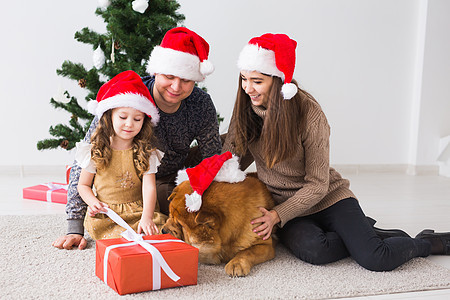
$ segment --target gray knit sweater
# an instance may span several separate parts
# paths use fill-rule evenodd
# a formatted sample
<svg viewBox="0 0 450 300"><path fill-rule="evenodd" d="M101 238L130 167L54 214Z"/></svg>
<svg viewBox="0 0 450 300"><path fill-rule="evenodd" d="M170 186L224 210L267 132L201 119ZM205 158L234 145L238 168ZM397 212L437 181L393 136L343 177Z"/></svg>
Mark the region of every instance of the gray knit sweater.
<svg viewBox="0 0 450 300"><path fill-rule="evenodd" d="M298 150L294 157L278 163L271 168L266 167L261 150L261 143L257 141L249 145L249 151L254 159L259 179L266 184L274 199L276 204L274 209L278 214L281 220L280 227L284 226L288 221L296 217L309 215L320 211L343 199L355 196L349 188L349 181L345 179L334 169L329 166L329 141L330 129L326 118L319 104L305 97L301 105L308 109L305 129L301 134L297 142ZM233 143L233 125L234 121L232 118L227 137L222 151L230 151L234 154ZM259 107L252 106L254 112L264 120L267 111Z"/></svg>

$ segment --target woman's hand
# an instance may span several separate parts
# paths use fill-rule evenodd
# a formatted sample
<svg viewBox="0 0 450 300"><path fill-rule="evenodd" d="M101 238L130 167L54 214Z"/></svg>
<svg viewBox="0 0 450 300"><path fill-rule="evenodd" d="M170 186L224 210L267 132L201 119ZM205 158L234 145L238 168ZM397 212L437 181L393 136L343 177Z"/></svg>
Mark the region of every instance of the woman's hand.
<svg viewBox="0 0 450 300"><path fill-rule="evenodd" d="M95 202L88 206L88 208L87 212L90 217L94 217L97 213L104 212L106 213L107 212L106 208L108 208L108 205L105 203L98 201Z"/></svg>
<svg viewBox="0 0 450 300"><path fill-rule="evenodd" d="M158 229L154 222L153 222L152 218L148 217L142 216L138 226L138 230L137 233L140 234L142 233L140 232L144 232L145 235L153 235L158 233Z"/></svg>
<svg viewBox="0 0 450 300"><path fill-rule="evenodd" d="M263 236L263 240L270 238L272 231L274 226L281 221L278 214L275 210L268 211L268 210L262 207L258 207L263 214L263 216L252 220L251 223L253 225L258 223L262 224L253 229L253 232L257 233L259 236Z"/></svg>

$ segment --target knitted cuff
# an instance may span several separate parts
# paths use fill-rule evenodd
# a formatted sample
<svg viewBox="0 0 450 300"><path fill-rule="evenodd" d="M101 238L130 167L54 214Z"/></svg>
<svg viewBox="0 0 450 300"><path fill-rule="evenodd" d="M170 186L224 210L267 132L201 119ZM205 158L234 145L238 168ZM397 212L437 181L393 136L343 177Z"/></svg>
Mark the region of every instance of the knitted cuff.
<svg viewBox="0 0 450 300"><path fill-rule="evenodd" d="M68 233L66 234L79 234L83 236L84 234L84 223L83 225L84 220L82 219L68 219Z"/></svg>

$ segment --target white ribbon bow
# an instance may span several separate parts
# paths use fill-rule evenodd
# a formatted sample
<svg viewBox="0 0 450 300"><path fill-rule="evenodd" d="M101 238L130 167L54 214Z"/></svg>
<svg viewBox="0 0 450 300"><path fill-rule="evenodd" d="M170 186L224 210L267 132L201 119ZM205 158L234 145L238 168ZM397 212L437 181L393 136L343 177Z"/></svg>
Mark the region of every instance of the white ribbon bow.
<svg viewBox="0 0 450 300"><path fill-rule="evenodd" d="M181 278L173 272L157 248L149 244L172 242L184 242L180 240L144 240L142 235L138 234L117 214L112 210L106 207L107 211L106 214L115 222L122 227L126 229L121 235L131 243L114 245L108 246L105 251L104 258L104 282L107 283L107 275L108 255L111 250L119 247L132 246L138 244L148 251L152 257L153 290L157 290L161 288L161 268L168 275L170 279L176 282Z"/></svg>
<svg viewBox="0 0 450 300"><path fill-rule="evenodd" d="M46 197L47 202L52 202L51 199L52 192L56 190L63 189L67 191L68 187L68 186L66 183L65 185L52 183L41 184L49 188L49 190L47 190Z"/></svg>

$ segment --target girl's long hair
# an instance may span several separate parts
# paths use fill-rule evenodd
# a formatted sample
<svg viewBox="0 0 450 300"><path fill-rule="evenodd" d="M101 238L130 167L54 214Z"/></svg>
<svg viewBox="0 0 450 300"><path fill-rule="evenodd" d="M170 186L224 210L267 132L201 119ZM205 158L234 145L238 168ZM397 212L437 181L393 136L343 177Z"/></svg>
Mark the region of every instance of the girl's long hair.
<svg viewBox="0 0 450 300"><path fill-rule="evenodd" d="M297 94L289 100L284 100L281 93L281 89L283 84L281 78L274 76L272 85L269 92L265 120L260 117L252 110L250 98L242 88L242 81L240 75L236 100L233 112L234 128L234 134L235 138L234 143L236 154L240 155L244 155L248 149L248 145L259 140L261 143L263 156L267 167L271 168L277 163L292 157L296 153L298 146L299 138L305 123L306 109L307 105L302 105L302 101L315 100L310 94L299 88ZM298 87L297 81L291 81Z"/></svg>
<svg viewBox="0 0 450 300"><path fill-rule="evenodd" d="M112 156L111 143L110 137L115 135L112 122L112 110L110 109L104 113L100 119L96 129L91 138L92 149L91 150L91 156L95 163L98 170L104 169L109 165ZM150 117L145 115L143 124L141 130L133 139L133 153L134 165L139 177L142 177L149 168L149 159L151 152L155 150L156 139L153 133L153 126Z"/></svg>

